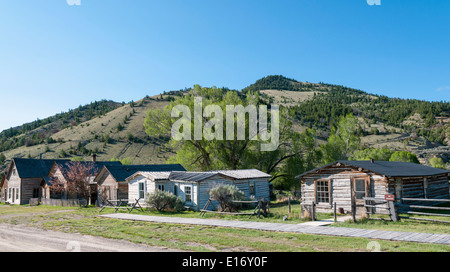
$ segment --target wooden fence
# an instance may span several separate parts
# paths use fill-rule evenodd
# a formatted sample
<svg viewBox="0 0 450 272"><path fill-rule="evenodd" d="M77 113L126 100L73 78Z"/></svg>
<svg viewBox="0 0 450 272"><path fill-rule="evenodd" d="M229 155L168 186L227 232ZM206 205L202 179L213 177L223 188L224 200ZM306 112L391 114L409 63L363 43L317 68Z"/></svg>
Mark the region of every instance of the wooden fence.
<svg viewBox="0 0 450 272"><path fill-rule="evenodd" d="M388 201L382 198L366 197L364 197L364 205L366 209L366 214L368 219L380 220L384 220L383 218L371 217L371 215L376 214L387 214L389 215L389 219L393 221L397 221L399 220L398 213L397 213L394 201Z"/></svg>
<svg viewBox="0 0 450 272"><path fill-rule="evenodd" d="M253 204L256 206L252 212L230 212L218 211L214 205L212 199L208 199L208 201L205 205L203 209L200 210L200 214L202 217L207 213L227 214L230 215L249 215L251 218L254 214L258 216L258 219L261 215L265 216L269 213L270 205L270 201L265 201L264 199L247 201L230 201L237 204ZM211 204L213 210L208 209Z"/></svg>
<svg viewBox="0 0 450 272"><path fill-rule="evenodd" d="M367 217L371 219L385 220L382 218L371 218L370 215L375 214L387 214L390 216L390 220L397 221L400 219L406 219L428 221L446 223L450 223L450 221L418 217L404 216L399 214L401 214L446 217L450 217L450 211L450 207L443 207L432 205L438 203L450 203L450 199L433 199L411 198L401 198L401 203L396 203L393 201L388 201L384 199L378 198L368 197L364 198ZM442 213L435 212L431 212L428 210L437 211L442 211ZM430 205L423 204L428 202ZM445 211L449 211L446 214Z"/></svg>
<svg viewBox="0 0 450 272"><path fill-rule="evenodd" d="M73 207L86 206L87 206L87 201L84 199L41 199L41 203L42 205L55 206Z"/></svg>
<svg viewBox="0 0 450 272"><path fill-rule="evenodd" d="M433 199L411 198L402 198L402 203L397 204L398 210L399 213L413 215L437 216L440 217L450 217L450 211L450 207L445 207L435 206L432 204L441 203L450 203L450 199ZM418 217L402 216L398 216L401 218L415 220L428 221L446 223L450 223L450 221ZM429 211L442 211L442 213L434 212ZM432 205L426 205L422 203L429 203ZM409 204L403 204L407 202ZM445 213L445 211L449 211L449 212Z"/></svg>

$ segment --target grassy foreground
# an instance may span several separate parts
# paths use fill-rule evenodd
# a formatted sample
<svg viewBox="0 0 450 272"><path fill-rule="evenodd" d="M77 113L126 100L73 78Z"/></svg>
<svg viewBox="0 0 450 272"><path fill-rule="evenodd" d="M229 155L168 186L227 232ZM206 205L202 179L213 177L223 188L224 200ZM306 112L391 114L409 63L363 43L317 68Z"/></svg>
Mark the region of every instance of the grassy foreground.
<svg viewBox="0 0 450 272"><path fill-rule="evenodd" d="M275 232L215 227L128 221L124 220L110 219L99 217L99 208L75 208L40 206L36 207L22 206L2 206L0 208L0 223L14 224L51 230L97 236L115 239L121 239L137 243L189 251L216 251L249 252L255 251L260 252L352 252L372 251L368 244L374 240L360 238L352 238ZM387 241L378 240L381 251L390 252L423 252L427 251L446 252L450 250L450 246ZM179 216L199 217L198 213L188 212L175 215ZM155 215L169 215L166 213L147 212L144 214ZM247 215L239 219L248 219Z"/></svg>

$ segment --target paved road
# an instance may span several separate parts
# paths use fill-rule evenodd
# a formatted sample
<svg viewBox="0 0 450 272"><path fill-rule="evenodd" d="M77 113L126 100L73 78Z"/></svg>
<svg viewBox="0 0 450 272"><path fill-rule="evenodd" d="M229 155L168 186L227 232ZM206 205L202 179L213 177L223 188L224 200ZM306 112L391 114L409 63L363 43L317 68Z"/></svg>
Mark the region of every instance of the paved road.
<svg viewBox="0 0 450 272"><path fill-rule="evenodd" d="M450 245L450 234L416 233L411 232L389 231L351 228L323 226L319 226L303 224L266 223L262 222L240 221L209 219L151 216L132 214L116 213L118 214L106 214L100 216L111 218L130 220L153 222L179 224L188 224L227 227L237 228L252 229L271 231L288 232L310 234L349 237L362 237L370 239L378 239L396 241L402 241L441 244Z"/></svg>
<svg viewBox="0 0 450 272"><path fill-rule="evenodd" d="M0 224L0 252L168 252L173 250L165 248L154 247L134 244L130 242L76 234L42 230L38 229L11 225L4 224Z"/></svg>

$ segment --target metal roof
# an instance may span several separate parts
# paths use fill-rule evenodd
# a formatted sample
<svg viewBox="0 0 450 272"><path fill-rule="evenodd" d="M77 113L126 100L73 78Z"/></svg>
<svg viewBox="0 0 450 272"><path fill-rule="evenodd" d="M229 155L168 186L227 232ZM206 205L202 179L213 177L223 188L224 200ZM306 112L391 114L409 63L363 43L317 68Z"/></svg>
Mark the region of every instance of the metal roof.
<svg viewBox="0 0 450 272"><path fill-rule="evenodd" d="M94 162L90 161L79 161L79 162L79 163L86 164L93 164L97 173L99 173L101 169L105 166L118 166L118 167L122 166L121 162L119 161L98 161ZM57 163L61 170L63 174L67 171L69 170L69 165L71 165L71 163L77 163L78 161L73 161L61 162L56 161L55 163Z"/></svg>
<svg viewBox="0 0 450 272"><path fill-rule="evenodd" d="M31 178L46 177L52 166L55 162L63 164L71 161L69 160L60 160L38 159L31 159L17 158L13 158L12 160L16 166L17 172L20 178Z"/></svg>
<svg viewBox="0 0 450 272"><path fill-rule="evenodd" d="M372 172L391 177L402 177L425 176L430 176L450 173L450 171L431 167L419 164L408 162L386 161L355 161L341 160L306 172L296 177L299 178L308 174L319 170L326 167L339 163L353 167L357 168L361 168Z"/></svg>

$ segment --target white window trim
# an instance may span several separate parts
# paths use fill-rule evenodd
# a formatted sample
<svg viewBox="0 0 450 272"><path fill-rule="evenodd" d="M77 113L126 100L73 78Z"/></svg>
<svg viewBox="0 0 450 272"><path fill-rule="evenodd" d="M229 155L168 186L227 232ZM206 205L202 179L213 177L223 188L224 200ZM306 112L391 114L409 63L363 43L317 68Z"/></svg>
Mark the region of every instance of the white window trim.
<svg viewBox="0 0 450 272"><path fill-rule="evenodd" d="M192 204L193 202L193 186L191 185L185 185L184 188L184 196L186 204ZM190 191L190 201L187 200L187 191L188 187Z"/></svg>
<svg viewBox="0 0 450 272"><path fill-rule="evenodd" d="M144 181L139 181L138 184L138 198L143 199L145 198L146 188L146 182ZM141 191L143 192L143 197L141 197ZM142 185L142 191L141 188L140 189L141 185L141 183Z"/></svg>

